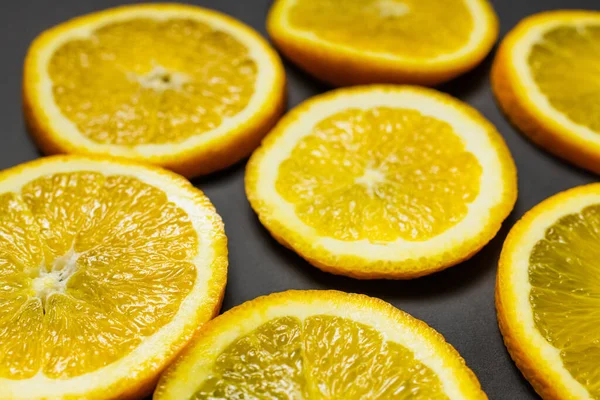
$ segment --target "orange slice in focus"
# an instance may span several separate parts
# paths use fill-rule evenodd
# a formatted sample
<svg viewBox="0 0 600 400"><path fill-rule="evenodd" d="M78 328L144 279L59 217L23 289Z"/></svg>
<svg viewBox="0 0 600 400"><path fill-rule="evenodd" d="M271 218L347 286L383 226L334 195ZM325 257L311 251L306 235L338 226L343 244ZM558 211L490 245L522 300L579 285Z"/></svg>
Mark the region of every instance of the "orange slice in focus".
<svg viewBox="0 0 600 400"><path fill-rule="evenodd" d="M0 173L0 321L0 397L12 399L115 399L140 398L151 391L159 374L186 344L196 330L218 312L225 287L227 264L226 240L221 220L206 197L181 177L162 169L107 159L71 156L45 158L18 166Z"/></svg>
<svg viewBox="0 0 600 400"><path fill-rule="evenodd" d="M246 191L250 202L263 224L277 240L295 251L314 265L326 271L361 278L414 278L443 269L469 258L493 238L512 208L516 197L516 172L510 153L495 128L470 106L439 92L418 87L366 86L334 91L307 101L287 114L267 137L248 163L246 175Z"/></svg>
<svg viewBox="0 0 600 400"><path fill-rule="evenodd" d="M454 348L443 340L442 336L424 323L380 300L365 296L332 291L290 291L259 298L232 309L208 323L182 355L162 376L153 400L264 399L400 399L426 400L459 399L487 399L474 375Z"/></svg>

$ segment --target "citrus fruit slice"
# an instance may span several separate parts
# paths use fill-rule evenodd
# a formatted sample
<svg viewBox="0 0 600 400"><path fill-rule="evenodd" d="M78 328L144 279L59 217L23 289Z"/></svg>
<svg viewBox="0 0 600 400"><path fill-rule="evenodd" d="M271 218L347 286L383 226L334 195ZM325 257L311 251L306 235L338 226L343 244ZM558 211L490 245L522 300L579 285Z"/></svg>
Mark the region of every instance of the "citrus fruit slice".
<svg viewBox="0 0 600 400"><path fill-rule="evenodd" d="M218 312L226 281L227 259L226 239L221 220L206 197L181 177L162 169L107 159L72 156L55 156L24 164L0 173L0 349L0 397L11 399L118 399L139 398L152 390L158 375L189 340L195 331Z"/></svg>
<svg viewBox="0 0 600 400"><path fill-rule="evenodd" d="M452 346L445 342L442 336L424 323L378 299L335 291L287 291L252 300L225 313L206 325L173 365L162 375L153 400L206 399L382 399L486 399L475 376Z"/></svg>
<svg viewBox="0 0 600 400"><path fill-rule="evenodd" d="M600 12L586 11L553 11L535 15L522 20L503 40L493 65L492 74L492 85L498 102L511 121L534 142L551 152L581 167L600 173L600 71L598 67L600 60Z"/></svg>
<svg viewBox="0 0 600 400"><path fill-rule="evenodd" d="M572 189L549 198L529 211L512 229L503 247L499 265L496 292L496 302L500 327L507 347L517 365L539 394L545 399L600 399L600 329L600 276L598 272L600 225L600 184L593 184Z"/></svg>
<svg viewBox="0 0 600 400"><path fill-rule="evenodd" d="M249 201L263 224L279 242L291 248L314 265L326 271L361 278L413 278L446 268L470 257L492 239L513 207L516 197L516 170L508 149L494 127L471 107L449 96L430 89L396 86L368 86L334 91L309 100L286 115L266 138L247 164L246 190Z"/></svg>
<svg viewBox="0 0 600 400"><path fill-rule="evenodd" d="M319 79L337 86L373 83L407 83L425 85L434 85L451 79L471 69L481 62L492 48L498 33L498 20L488 0L370 0L358 1L336 0L276 0L268 16L267 29L273 41L283 54L302 68Z"/></svg>
<svg viewBox="0 0 600 400"><path fill-rule="evenodd" d="M37 143L45 153L75 153L119 156L164 166L188 177L207 173L229 166L249 154L278 119L284 108L285 77L280 60L275 52L259 34L239 21L217 12L193 6L170 4L147 4L120 7L80 17L61 24L41 34L30 47L24 66L24 105L27 122Z"/></svg>

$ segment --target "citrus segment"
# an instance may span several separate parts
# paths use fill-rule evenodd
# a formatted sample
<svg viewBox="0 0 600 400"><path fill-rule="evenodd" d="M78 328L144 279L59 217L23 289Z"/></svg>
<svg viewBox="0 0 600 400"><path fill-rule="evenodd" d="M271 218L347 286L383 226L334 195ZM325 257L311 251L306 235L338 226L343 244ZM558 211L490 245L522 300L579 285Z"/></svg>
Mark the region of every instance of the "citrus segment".
<svg viewBox="0 0 600 400"><path fill-rule="evenodd" d="M475 67L491 49L498 33L497 17L487 0L452 0L441 2L433 0L366 0L361 2L337 0L276 0L272 6L267 22L267 29L273 41L286 56L317 78L337 86L376 83L408 83L426 85L435 85L453 78Z"/></svg>
<svg viewBox="0 0 600 400"><path fill-rule="evenodd" d="M305 398L307 393L303 363L302 327L300 320L290 317L283 317L268 322L260 326L256 330L232 343L217 357L215 361L213 374L204 381L196 392L191 398L196 400L218 398L234 398L242 393L251 398Z"/></svg>
<svg viewBox="0 0 600 400"><path fill-rule="evenodd" d="M416 241L426 240L443 232L463 219L468 210L468 206L477 196L480 187L481 167L475 156L464 148L464 143L449 124L411 109L384 107L375 107L367 110L355 109L344 110L320 121L308 136L299 141L288 158L280 165L276 186L279 193L288 202L295 205L296 214L308 225L316 229L321 235L341 240L393 241L398 238Z"/></svg>
<svg viewBox="0 0 600 400"><path fill-rule="evenodd" d="M41 363L42 347L41 338L39 334L43 328L43 312L41 303L37 301L30 301L25 294L20 293L20 295L7 297L3 294L5 306L4 318L0 321L2 325L0 333L1 344L0 349L0 359L2 363L0 367L0 377L11 379L24 379L31 378L39 371Z"/></svg>
<svg viewBox="0 0 600 400"><path fill-rule="evenodd" d="M413 358L412 352L400 344L384 341L382 335L373 328L354 322L349 319L322 315L305 319L304 326L306 368L311 379L311 391L319 397L360 399L365 398L384 398L392 393L399 398L448 398L444 395L439 379L432 370ZM376 377L371 382L371 376Z"/></svg>
<svg viewBox="0 0 600 400"><path fill-rule="evenodd" d="M277 240L296 251L314 265L326 271L362 278L412 278L440 270L468 258L492 238L514 203L516 192L515 165L496 130L477 113L463 104L439 92L414 87L368 86L339 90L311 99L285 116L250 159L246 174L246 190L250 202L262 222Z"/></svg>
<svg viewBox="0 0 600 400"><path fill-rule="evenodd" d="M155 400L182 398L201 399L229 398L260 399L320 399L324 398L365 399L424 399L485 398L476 380L455 352L430 328L380 301L357 295L349 295L338 292L296 292L292 291L260 298L227 312L205 328L193 344L162 378L155 394ZM413 340L421 340L429 346L426 358ZM371 313L371 321L363 319L364 313Z"/></svg>
<svg viewBox="0 0 600 400"><path fill-rule="evenodd" d="M105 389L114 396L139 385L156 374L193 333L194 328L211 317L220 300L219 294L212 298L211 289L222 293L222 267L212 261L218 257L210 242L221 240L222 234L210 220L212 211L206 200L177 178L162 171L105 160L66 157L46 159L9 170L0 175L0 242L3 257L0 263L0 297L3 307L0 317L0 391L18 398L38 398L40 394L20 393L20 381L57 380L60 387L42 386L58 397L77 393L78 385L69 386L69 380L99 373L131 356L145 342L155 339L155 349L137 360L139 370L130 376L112 372L110 379L90 384L89 393L78 393L87 398L99 397L93 390ZM198 314L182 312L185 302L193 297ZM181 336L170 339L161 329L167 326ZM137 374L138 380L123 384ZM198 223L207 231L200 233ZM189 208L194 203L198 209Z"/></svg>
<svg viewBox="0 0 600 400"><path fill-rule="evenodd" d="M596 245L600 235L600 187L596 184L570 190L552 197L534 208L511 231L503 250L499 269L497 295L498 315L507 346L517 364L542 396L546 398L600 398L600 371L596 361L600 355L600 337L596 328L600 320L598 309L600 302L600 283L597 272L597 259L600 254Z"/></svg>
<svg viewBox="0 0 600 400"><path fill-rule="evenodd" d="M534 142L553 153L581 167L599 172L600 150L600 109L598 105L600 100L600 72L597 65L600 60L600 48L597 43L600 38L600 13L595 11L580 11L558 10L533 15L520 22L504 39L495 58L492 70L492 86L500 106L515 125Z"/></svg>
<svg viewBox="0 0 600 400"><path fill-rule="evenodd" d="M143 4L115 8L79 17L59 25L41 34L30 47L24 69L24 100L26 116L34 137L46 153L78 153L120 156L165 166L188 176L207 173L231 165L248 154L273 125L284 107L285 80L281 63L277 55L257 33L237 20L216 12L198 7L175 4Z"/></svg>

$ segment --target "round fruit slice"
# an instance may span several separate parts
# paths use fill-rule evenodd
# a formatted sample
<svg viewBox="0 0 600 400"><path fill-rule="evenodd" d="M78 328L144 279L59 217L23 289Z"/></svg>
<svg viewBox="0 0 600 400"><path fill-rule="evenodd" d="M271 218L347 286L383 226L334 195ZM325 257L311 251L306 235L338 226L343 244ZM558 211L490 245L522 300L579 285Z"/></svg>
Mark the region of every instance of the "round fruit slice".
<svg viewBox="0 0 600 400"><path fill-rule="evenodd" d="M255 31L231 17L199 7L171 4L148 4L119 7L77 18L57 26L41 34L31 45L25 62L24 81L24 106L28 124L36 141L45 153L75 153L119 156L164 166L188 177L207 173L229 166L249 154L278 119L284 108L285 78L281 62L274 50Z"/></svg>
<svg viewBox="0 0 600 400"><path fill-rule="evenodd" d="M538 14L523 20L504 39L494 62L492 73L492 85L499 104L514 124L536 143L551 152L581 167L600 173L600 68L600 12L586 11L555 11Z"/></svg>
<svg viewBox="0 0 600 400"><path fill-rule="evenodd" d="M208 199L183 178L165 170L108 159L73 156L55 156L24 164L0 173L0 349L0 397L12 399L121 399L140 398L151 391L159 374L189 340L195 331L218 312L226 283L227 253L223 224Z"/></svg>
<svg viewBox="0 0 600 400"><path fill-rule="evenodd" d="M598 271L600 228L600 183L576 188L551 197L532 209L512 229L504 245L499 265L496 293L496 300L499 323L507 347L512 357L525 376L544 399L600 399L600 329L600 275Z"/></svg>
<svg viewBox="0 0 600 400"><path fill-rule="evenodd" d="M452 346L445 342L442 336L424 323L378 299L335 291L289 291L259 298L234 308L207 324L175 363L162 375L153 400L208 399L416 399L487 399L475 376Z"/></svg>
<svg viewBox="0 0 600 400"><path fill-rule="evenodd" d="M471 69L481 62L492 48L498 33L498 20L488 0L368 0L358 1L336 0L276 0L268 17L267 28L272 39L282 53L312 75L326 82L339 86L372 83L408 83L424 85L434 85L451 79Z"/></svg>
<svg viewBox="0 0 600 400"><path fill-rule="evenodd" d="M516 200L516 170L509 151L495 128L471 107L449 96L430 89L396 86L368 86L337 90L309 100L286 115L250 159L246 175L246 191L250 202L262 222L278 241L294 250L314 265L326 271L365 279L382 278L413 278L440 270L469 258L494 237Z"/></svg>

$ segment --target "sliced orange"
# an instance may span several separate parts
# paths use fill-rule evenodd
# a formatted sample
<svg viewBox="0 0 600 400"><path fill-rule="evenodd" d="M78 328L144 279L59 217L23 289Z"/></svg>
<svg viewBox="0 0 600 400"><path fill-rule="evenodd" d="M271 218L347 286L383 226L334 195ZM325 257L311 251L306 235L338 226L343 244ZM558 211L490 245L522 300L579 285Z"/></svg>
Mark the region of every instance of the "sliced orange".
<svg viewBox="0 0 600 400"><path fill-rule="evenodd" d="M541 13L524 19L504 39L494 62L492 73L492 85L499 104L514 124L534 142L551 152L581 167L600 173L600 11L563 11Z"/></svg>
<svg viewBox="0 0 600 400"><path fill-rule="evenodd" d="M504 245L499 264L496 292L496 300L499 322L507 348L517 365L539 394L545 399L600 399L600 329L600 275L598 271L600 228L600 184L593 184L572 189L549 198L532 209L513 227Z"/></svg>
<svg viewBox="0 0 600 400"><path fill-rule="evenodd" d="M281 62L276 53L258 33L231 17L199 7L174 4L146 4L120 7L79 17L59 25L41 34L31 45L25 62L24 79L24 105L28 124L36 141L45 153L77 153L119 156L164 166L188 177L211 172L233 164L249 154L278 119L284 107L285 78Z"/></svg>
<svg viewBox="0 0 600 400"><path fill-rule="evenodd" d="M488 0L366 0L358 1L336 0L276 0L268 17L267 28L271 38L284 55L315 77L337 86L373 83L405 83L425 85L435 85L453 78L471 69L481 62L491 49L498 35L498 20Z"/></svg>
<svg viewBox="0 0 600 400"><path fill-rule="evenodd" d="M0 173L0 398L8 399L130 399L143 397L151 391L159 374L186 344L198 327L218 313L226 282L227 250L222 221L207 198L183 178L165 170L115 160L74 156L55 156L24 164Z"/></svg>
<svg viewBox="0 0 600 400"><path fill-rule="evenodd" d="M365 296L332 291L290 291L259 298L234 308L207 324L182 355L162 376L154 396L154 400L207 399L342 399L346 400L409 399L417 400L458 399L487 399L475 376L452 346L445 342L442 336L424 323L380 300Z"/></svg>
<svg viewBox="0 0 600 400"><path fill-rule="evenodd" d="M492 239L513 207L516 197L516 170L509 151L495 128L476 111L464 103L434 90L405 86L367 86L338 90L310 99L287 114L267 137L248 163L246 175L246 190L249 201L263 224L277 240L323 270L364 279L383 278L414 278L446 268L469 258Z"/></svg>

